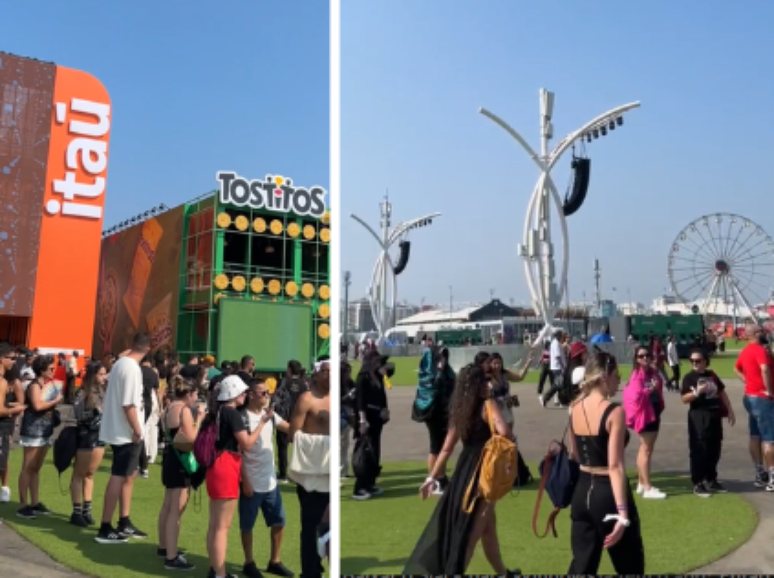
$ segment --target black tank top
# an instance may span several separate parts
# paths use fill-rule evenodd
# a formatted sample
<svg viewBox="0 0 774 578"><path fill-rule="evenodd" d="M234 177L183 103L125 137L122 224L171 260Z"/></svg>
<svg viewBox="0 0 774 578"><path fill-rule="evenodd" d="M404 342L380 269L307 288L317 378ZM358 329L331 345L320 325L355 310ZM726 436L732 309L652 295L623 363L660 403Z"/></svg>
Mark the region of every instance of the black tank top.
<svg viewBox="0 0 774 578"><path fill-rule="evenodd" d="M576 443L576 449L581 465L588 467L609 467L609 439L610 435L607 429L606 424L613 410L620 405L616 403L610 403L604 412L601 418L597 435L581 435L573 433ZM625 447L629 444L630 436L628 429L625 432L624 443ZM581 411L586 411L581 404ZM591 430L587 419L587 427Z"/></svg>
<svg viewBox="0 0 774 578"><path fill-rule="evenodd" d="M16 416L8 416L6 417L0 417L0 432L4 433L8 433L9 429L11 432L14 428ZM11 387L11 383L8 383L8 389L5 398L3 401L5 409L12 407L10 404L16 402L16 397Z"/></svg>

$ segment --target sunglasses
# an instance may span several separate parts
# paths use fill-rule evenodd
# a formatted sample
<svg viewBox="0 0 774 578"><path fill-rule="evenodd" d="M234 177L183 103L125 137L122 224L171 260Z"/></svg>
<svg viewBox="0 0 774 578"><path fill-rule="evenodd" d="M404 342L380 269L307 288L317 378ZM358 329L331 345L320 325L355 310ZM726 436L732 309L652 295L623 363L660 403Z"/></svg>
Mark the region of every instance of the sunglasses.
<svg viewBox="0 0 774 578"><path fill-rule="evenodd" d="M697 364L705 361L704 359L700 358L691 358L690 361L693 364Z"/></svg>
<svg viewBox="0 0 774 578"><path fill-rule="evenodd" d="M637 358L640 359L647 359L651 358L651 355L646 353L645 354L641 354L637 355Z"/></svg>

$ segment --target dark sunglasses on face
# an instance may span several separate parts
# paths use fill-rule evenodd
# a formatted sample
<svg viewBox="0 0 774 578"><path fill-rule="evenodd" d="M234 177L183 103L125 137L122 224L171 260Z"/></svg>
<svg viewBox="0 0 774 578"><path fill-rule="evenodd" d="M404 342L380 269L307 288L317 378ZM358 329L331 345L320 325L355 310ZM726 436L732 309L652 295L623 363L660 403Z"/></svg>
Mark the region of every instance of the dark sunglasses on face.
<svg viewBox="0 0 774 578"><path fill-rule="evenodd" d="M637 358L640 359L647 359L651 358L651 355L647 353L643 353L645 354L641 354L637 355Z"/></svg>
<svg viewBox="0 0 774 578"><path fill-rule="evenodd" d="M700 363L704 361L704 359L700 358L691 358L690 360L692 364L696 364Z"/></svg>

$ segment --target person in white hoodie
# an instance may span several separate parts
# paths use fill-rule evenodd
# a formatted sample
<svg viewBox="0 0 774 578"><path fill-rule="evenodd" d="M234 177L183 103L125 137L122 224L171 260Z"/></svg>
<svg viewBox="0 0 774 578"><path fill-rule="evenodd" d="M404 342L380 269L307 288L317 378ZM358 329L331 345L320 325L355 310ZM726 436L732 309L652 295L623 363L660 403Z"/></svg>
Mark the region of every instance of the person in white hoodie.
<svg viewBox="0 0 774 578"><path fill-rule="evenodd" d="M679 391L680 387L680 359L678 353L676 339L674 336L670 336L667 348L667 360L672 372L672 376L670 380L665 380L668 390L673 391Z"/></svg>

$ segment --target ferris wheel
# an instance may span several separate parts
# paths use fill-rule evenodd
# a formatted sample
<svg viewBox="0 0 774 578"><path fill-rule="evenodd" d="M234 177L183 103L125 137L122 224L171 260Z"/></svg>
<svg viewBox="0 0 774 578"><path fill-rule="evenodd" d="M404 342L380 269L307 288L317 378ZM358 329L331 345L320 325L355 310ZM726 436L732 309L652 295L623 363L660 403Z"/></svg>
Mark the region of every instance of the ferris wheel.
<svg viewBox="0 0 774 578"><path fill-rule="evenodd" d="M693 308L694 312L710 313L758 320L757 310L771 301L774 293L774 241L760 226L748 219L734 214L718 213L700 217L689 224L677 235L670 249L668 261L668 274L672 290L682 303Z"/></svg>

